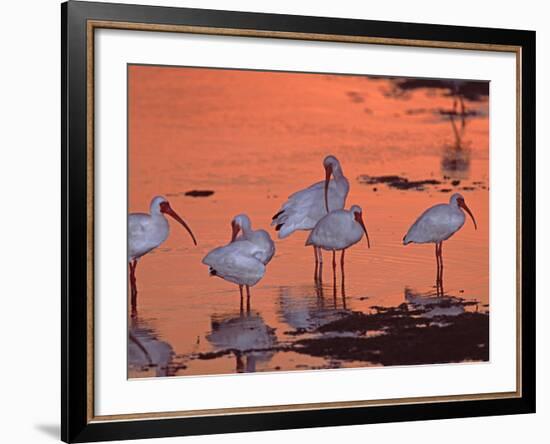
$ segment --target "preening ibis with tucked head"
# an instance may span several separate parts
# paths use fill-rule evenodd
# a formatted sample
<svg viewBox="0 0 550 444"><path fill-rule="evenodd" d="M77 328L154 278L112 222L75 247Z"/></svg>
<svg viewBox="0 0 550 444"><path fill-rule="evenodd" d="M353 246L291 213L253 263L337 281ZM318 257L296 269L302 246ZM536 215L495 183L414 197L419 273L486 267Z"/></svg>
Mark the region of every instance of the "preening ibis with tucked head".
<svg viewBox="0 0 550 444"><path fill-rule="evenodd" d="M335 257L335 251L341 250L341 267L342 275L344 275L344 260L345 250L351 246L359 242L364 234L369 248L370 248L370 241L367 230L362 217L362 209L358 205L354 205L348 210L341 209L332 211L320 219L310 234L306 242L306 246L311 245L320 249L328 250L333 252L333 270L335 271L336 264Z"/></svg>
<svg viewBox="0 0 550 444"><path fill-rule="evenodd" d="M157 196L152 199L150 206L150 214L142 213L131 213L128 217L128 259L130 271L130 278L132 298L132 314L136 315L136 306L137 290L135 273L138 260L147 253L161 245L167 238L169 234L169 224L165 216L169 215L181 224L189 233L195 245L197 245L195 237L191 230L184 220L172 209L168 201L163 196Z"/></svg>
<svg viewBox="0 0 550 444"><path fill-rule="evenodd" d="M256 245L259 249L260 252L258 256L259 260L265 265L269 263L275 252L275 245L269 234L264 229L253 230L250 218L245 214L241 214L234 217L231 223L232 229L232 235L231 242L244 240L249 241ZM238 232L242 232L241 236Z"/></svg>
<svg viewBox="0 0 550 444"><path fill-rule="evenodd" d="M256 285L265 274L266 265L273 255L274 247L261 233L255 234L262 230L252 231L248 217L237 217L232 222L232 235L230 243L224 246L216 248L208 253L201 262L209 266L209 274L239 285L241 300L241 311L243 306L243 286L246 286L247 298L247 310L250 310L250 287ZM247 225L246 220L248 220L248 227L244 230L242 236L236 237L242 227ZM251 240L246 239L247 234Z"/></svg>
<svg viewBox="0 0 550 444"><path fill-rule="evenodd" d="M437 266L437 285L442 288L443 264L442 253L442 242L448 239L460 229L465 224L465 216L464 211L466 211L471 218L477 231L477 225L474 216L466 204L463 196L458 193L454 193L450 199L449 204L439 204L431 207L425 211L412 225L403 239L403 244L406 245L410 243L434 243Z"/></svg>
<svg viewBox="0 0 550 444"><path fill-rule="evenodd" d="M329 155L324 158L323 164L325 171L325 180L314 184L289 196L287 200L279 211L272 217L272 224L279 233L279 238L283 239L298 230L312 230L323 216L331 211L343 208L349 191L349 183L344 174L340 163L334 155ZM316 266L318 261L322 261L321 252L318 248L314 247Z"/></svg>

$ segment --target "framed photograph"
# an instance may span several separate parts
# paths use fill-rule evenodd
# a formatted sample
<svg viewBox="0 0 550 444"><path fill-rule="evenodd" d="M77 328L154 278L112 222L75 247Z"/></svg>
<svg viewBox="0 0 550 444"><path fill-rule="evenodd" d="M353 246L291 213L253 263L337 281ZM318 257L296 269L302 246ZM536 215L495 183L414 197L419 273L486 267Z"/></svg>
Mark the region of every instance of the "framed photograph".
<svg viewBox="0 0 550 444"><path fill-rule="evenodd" d="M62 243L62 440L79 442L525 413L535 412L535 32L525 31L69 1L62 5Z"/></svg>

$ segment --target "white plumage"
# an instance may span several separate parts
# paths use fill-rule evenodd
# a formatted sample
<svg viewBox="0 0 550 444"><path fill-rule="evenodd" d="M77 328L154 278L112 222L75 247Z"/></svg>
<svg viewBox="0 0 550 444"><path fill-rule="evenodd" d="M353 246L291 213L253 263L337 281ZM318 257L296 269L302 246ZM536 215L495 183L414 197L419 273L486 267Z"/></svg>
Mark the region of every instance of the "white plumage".
<svg viewBox="0 0 550 444"><path fill-rule="evenodd" d="M354 205L348 210L338 210L332 211L319 221L311 232L306 242L306 245L312 245L330 251L339 250L343 250L359 242L365 233L369 247L370 247L370 242L366 228L362 219L362 210L358 205Z"/></svg>
<svg viewBox="0 0 550 444"><path fill-rule="evenodd" d="M151 214L139 213L130 214L128 218L128 262L137 259L161 245L167 238L169 234L169 224L167 220L161 212L152 206L151 210Z"/></svg>
<svg viewBox="0 0 550 444"><path fill-rule="evenodd" d="M269 234L264 229L253 230L250 219L246 214L240 214L233 219L231 224L232 226L232 242L244 240L251 242L259 248L258 258L265 266L269 263L274 255L275 251L275 245ZM243 234L237 236L241 230Z"/></svg>
<svg viewBox="0 0 550 444"><path fill-rule="evenodd" d="M449 204L439 204L431 207L424 212L412 225L403 239L404 246L410 243L439 243L448 239L464 225L465 217L463 210L467 211L472 218L476 230L477 226L474 218L468 207L467 207L461 194L455 192L450 199Z"/></svg>
<svg viewBox="0 0 550 444"><path fill-rule="evenodd" d="M439 204L431 207L424 212L412 225L403 239L403 244L406 245L410 243L434 243L437 267L436 280L437 296L444 296L443 283L443 270L442 243L461 229L465 221L465 215L463 210L467 212L472 219L476 230L477 226L474 216L466 204L462 195L458 193L454 193L450 199L449 204Z"/></svg>
<svg viewBox="0 0 550 444"><path fill-rule="evenodd" d="M128 217L128 261L136 260L162 244L167 238L169 234L169 224L165 216L166 213L171 216L184 226L191 236L195 245L197 244L194 236L187 224L180 218L170 206L169 202L163 196L158 196L152 199L150 206L150 214L142 213L131 213Z"/></svg>
<svg viewBox="0 0 550 444"><path fill-rule="evenodd" d="M188 225L184 221L171 207L168 201L163 196L158 196L152 199L150 206L150 214L142 213L131 213L128 217L128 258L130 273L132 316L137 316L137 289L135 273L139 258L161 245L167 238L169 234L169 224L164 214L168 214L181 224L189 233L195 245L197 245L196 239Z"/></svg>
<svg viewBox="0 0 550 444"><path fill-rule="evenodd" d="M273 216L272 223L279 232L279 238L285 238L297 230L309 230L313 229L319 220L327 214L327 204L330 211L340 209L344 207L346 198L349 191L349 183L344 175L340 163L336 157L329 155L324 159L323 163L326 173L326 177L324 181L318 182L305 189L299 191L289 196L288 200L284 203L281 209Z"/></svg>
<svg viewBox="0 0 550 444"><path fill-rule="evenodd" d="M321 254L320 249L328 250L333 252L332 262L333 266L334 280L336 277L336 266L335 251L341 250L341 265L342 281L344 278L344 257L346 249L360 241L364 232L369 249L370 247L370 242L366 228L362 218L362 210L358 205L354 205L348 210L335 210L321 218L311 232L306 242L306 246L311 245L315 247L317 266L317 256ZM322 279L322 267L315 267L315 279L321 281Z"/></svg>
<svg viewBox="0 0 550 444"><path fill-rule="evenodd" d="M253 286L265 275L265 266L261 260L262 254L261 249L251 242L244 240L231 242L227 245L216 248L208 253L203 259L202 262L210 267L209 270L211 275L220 277L228 281L240 285Z"/></svg>
<svg viewBox="0 0 550 444"><path fill-rule="evenodd" d="M232 235L230 243L224 246L216 248L208 253L201 262L209 266L210 274L239 285L241 297L241 309L242 307L242 287L246 285L247 295L247 309L250 309L250 287L256 285L264 275L266 269L265 265L270 261L273 256L275 249L273 242L265 230L252 230L250 220L246 215L242 214L232 219ZM240 229L244 233L237 238Z"/></svg>

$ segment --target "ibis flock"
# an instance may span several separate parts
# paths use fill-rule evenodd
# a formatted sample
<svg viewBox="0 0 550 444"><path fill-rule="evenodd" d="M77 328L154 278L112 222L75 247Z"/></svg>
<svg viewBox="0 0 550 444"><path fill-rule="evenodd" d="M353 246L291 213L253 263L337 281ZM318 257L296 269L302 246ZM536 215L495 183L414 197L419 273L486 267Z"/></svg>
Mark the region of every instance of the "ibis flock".
<svg viewBox="0 0 550 444"><path fill-rule="evenodd" d="M313 247L315 266L314 279L320 281L322 276L322 250L332 252L333 276L336 272L336 252L341 251L340 260L342 279L344 272L344 259L346 250L360 241L364 234L369 248L370 242L361 207L357 205L344 209L350 185L336 156L330 155L324 159L325 179L292 194L271 220L280 240L297 231L311 231L304 245ZM209 267L209 274L238 285L241 298L241 310L243 309L244 289L246 293L247 310L250 310L250 288L258 283L264 276L268 265L275 253L275 245L269 233L262 229L253 229L250 218L245 214L240 214L231 220L231 238L227 244L213 249L201 261ZM136 315L137 298L136 269L139 259L162 244L169 236L169 225L166 215L171 216L187 230L194 244L198 245L196 239L188 224L173 210L165 197L157 196L150 203L150 214L140 213L130 213L128 219L128 255L132 310L132 315ZM438 291L442 289L443 260L441 244L459 230L465 223L465 211L471 218L477 230L476 222L462 195L456 193L451 196L449 203L432 206L422 213L409 229L403 239L403 244L416 243L433 243L435 247Z"/></svg>

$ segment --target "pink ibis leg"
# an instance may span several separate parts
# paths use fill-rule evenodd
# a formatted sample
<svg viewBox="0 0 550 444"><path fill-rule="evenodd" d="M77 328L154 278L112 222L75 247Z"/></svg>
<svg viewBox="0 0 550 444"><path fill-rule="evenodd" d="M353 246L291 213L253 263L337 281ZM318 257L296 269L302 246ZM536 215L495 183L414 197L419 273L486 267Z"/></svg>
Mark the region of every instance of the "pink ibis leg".
<svg viewBox="0 0 550 444"><path fill-rule="evenodd" d="M240 313L242 314L244 310L243 301L243 286L241 285L239 285L240 297Z"/></svg>
<svg viewBox="0 0 550 444"><path fill-rule="evenodd" d="M333 291L334 305L336 309L336 296L337 298L336 289L336 255L335 250L332 250L332 258L333 278Z"/></svg>
<svg viewBox="0 0 550 444"><path fill-rule="evenodd" d="M137 317L137 283L135 273L137 265L137 260L133 259L129 264L130 270L130 275L131 297L131 311L132 317Z"/></svg>
<svg viewBox="0 0 550 444"><path fill-rule="evenodd" d="M439 254L440 260L439 258L440 267L439 278L441 294L442 296L444 295L443 286L443 269L444 269L442 253L442 242L440 242L439 245Z"/></svg>
<svg viewBox="0 0 550 444"><path fill-rule="evenodd" d="M317 247L313 246L313 250L315 259L314 280L317 281L318 277L318 272L319 264L318 260Z"/></svg>
<svg viewBox="0 0 550 444"><path fill-rule="evenodd" d="M437 296L443 296L443 270L442 247L442 242L438 242L436 245L437 272L436 282Z"/></svg>
<svg viewBox="0 0 550 444"><path fill-rule="evenodd" d="M436 242L435 245L435 258L437 265L435 281L435 285L437 294L438 297L439 295L439 242Z"/></svg>
<svg viewBox="0 0 550 444"><path fill-rule="evenodd" d="M343 249L341 255L341 288L343 304L343 307L345 310L346 306L345 285L345 274L344 269L345 259L344 261L345 253L346 249Z"/></svg>
<svg viewBox="0 0 550 444"><path fill-rule="evenodd" d="M246 291L247 295L246 306L247 313L250 313L250 288L247 284L246 286Z"/></svg>

